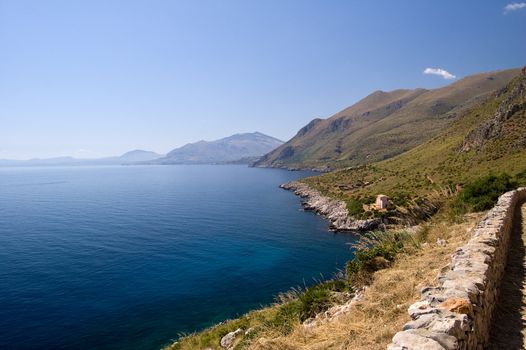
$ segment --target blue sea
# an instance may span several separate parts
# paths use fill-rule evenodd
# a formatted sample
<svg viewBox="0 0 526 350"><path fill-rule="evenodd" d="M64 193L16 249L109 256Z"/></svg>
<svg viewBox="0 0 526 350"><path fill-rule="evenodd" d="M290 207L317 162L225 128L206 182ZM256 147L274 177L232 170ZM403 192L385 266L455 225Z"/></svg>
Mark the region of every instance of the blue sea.
<svg viewBox="0 0 526 350"><path fill-rule="evenodd" d="M201 329L272 302L278 293L331 276L353 256L348 244L356 240L353 235L328 233L328 224L321 217L301 210L300 200L292 193L278 188L279 184L312 174L272 169L261 169L242 166L140 166L0 168L0 349L158 349L185 333Z"/></svg>

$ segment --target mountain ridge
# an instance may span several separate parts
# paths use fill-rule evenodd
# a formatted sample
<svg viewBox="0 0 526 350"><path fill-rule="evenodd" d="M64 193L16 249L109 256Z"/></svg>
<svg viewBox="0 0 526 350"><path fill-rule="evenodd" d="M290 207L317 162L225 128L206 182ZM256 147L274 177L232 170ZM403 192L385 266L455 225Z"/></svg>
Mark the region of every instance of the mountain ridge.
<svg viewBox="0 0 526 350"><path fill-rule="evenodd" d="M503 87L520 72L519 68L475 74L464 78L444 87L436 89L399 89L388 92L378 90L326 119L316 118L300 129L292 139L255 162L253 166L266 167L303 168L323 167L338 168L359 165L390 158L404 152L433 137L455 120L462 111L482 101L494 91Z"/></svg>
<svg viewBox="0 0 526 350"><path fill-rule="evenodd" d="M189 143L175 149L167 153L165 157L149 162L149 164L210 164L236 162L242 159L253 159L273 150L284 142L280 140L257 131L250 133L239 133L219 139L210 141L201 140L193 143Z"/></svg>
<svg viewBox="0 0 526 350"><path fill-rule="evenodd" d="M136 149L126 152L119 156L96 158L77 158L69 156L63 156L47 158L33 158L25 160L5 159L0 159L0 166L48 166L87 165L126 165L137 162L160 158L162 155L152 151L148 151L137 149Z"/></svg>

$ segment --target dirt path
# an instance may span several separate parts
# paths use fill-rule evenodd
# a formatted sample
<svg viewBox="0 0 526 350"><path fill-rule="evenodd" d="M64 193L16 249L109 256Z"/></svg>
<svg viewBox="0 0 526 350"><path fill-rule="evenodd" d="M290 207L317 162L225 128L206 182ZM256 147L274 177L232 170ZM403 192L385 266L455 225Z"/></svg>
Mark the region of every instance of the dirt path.
<svg viewBox="0 0 526 350"><path fill-rule="evenodd" d="M522 204L521 210L518 210L514 219L514 230L511 238L509 255L502 287L499 304L497 308L490 336L490 344L487 349L526 349L526 249L525 245L526 241L526 204Z"/></svg>

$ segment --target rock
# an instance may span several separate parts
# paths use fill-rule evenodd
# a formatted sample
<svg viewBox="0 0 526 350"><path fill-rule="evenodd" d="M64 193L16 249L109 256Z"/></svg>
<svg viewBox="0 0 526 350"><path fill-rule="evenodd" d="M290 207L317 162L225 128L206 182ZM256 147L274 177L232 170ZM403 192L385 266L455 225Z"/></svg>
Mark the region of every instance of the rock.
<svg viewBox="0 0 526 350"><path fill-rule="evenodd" d="M424 349L429 350L447 350L441 345L436 341L432 339L421 336L417 334L406 331L402 332L398 332L393 338L393 342L388 346L388 350L420 350Z"/></svg>
<svg viewBox="0 0 526 350"><path fill-rule="evenodd" d="M428 301L424 300L424 301L415 302L415 303L411 305L408 309L408 313L409 315L412 319L416 319L422 315L428 314L439 313L440 310L436 308L432 307Z"/></svg>
<svg viewBox="0 0 526 350"><path fill-rule="evenodd" d="M472 313L472 305L469 300L462 298L450 298L440 304L440 307L445 309L451 312L463 314L467 314L468 315Z"/></svg>
<svg viewBox="0 0 526 350"><path fill-rule="evenodd" d="M320 194L317 190L310 188L307 184L295 181L280 185L280 188L292 191L303 199L303 205L306 210L312 210L330 220L330 229L336 231L369 231L377 228L381 223L380 219L357 220L349 216L346 203L344 201L331 199Z"/></svg>
<svg viewBox="0 0 526 350"><path fill-rule="evenodd" d="M526 109L526 104L517 104L513 102L517 97L524 93L526 86L523 82L517 84L505 99L500 104L493 118L489 119L482 123L476 128L469 132L465 138L462 145L459 149L459 153L468 152L471 150L480 150L487 141L498 137L505 131L503 127L505 122L516 113Z"/></svg>
<svg viewBox="0 0 526 350"><path fill-rule="evenodd" d="M240 328L238 328L238 329L234 331L227 334L221 338L220 345L224 348L228 349L228 348L232 347L233 343L234 343L235 339L239 334L243 332L244 331Z"/></svg>

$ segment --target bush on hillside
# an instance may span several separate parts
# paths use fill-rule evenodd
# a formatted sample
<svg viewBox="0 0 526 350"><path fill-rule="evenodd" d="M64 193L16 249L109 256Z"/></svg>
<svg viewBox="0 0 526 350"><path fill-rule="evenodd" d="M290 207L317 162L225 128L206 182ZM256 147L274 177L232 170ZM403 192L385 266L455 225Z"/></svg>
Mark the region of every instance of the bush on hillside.
<svg viewBox="0 0 526 350"><path fill-rule="evenodd" d="M463 190L459 194L454 202L453 206L457 211L466 212L475 212L487 210L493 207L500 195L515 188L517 185L517 181L507 174L505 173L498 175L490 175L482 177L465 186Z"/></svg>
<svg viewBox="0 0 526 350"><path fill-rule="evenodd" d="M378 233L367 233L356 247L354 258L346 264L346 275L348 284L353 288L359 287L370 283L374 272L384 268L389 267L394 260L397 254L403 250L405 243L409 241L409 235L395 232L382 232Z"/></svg>

